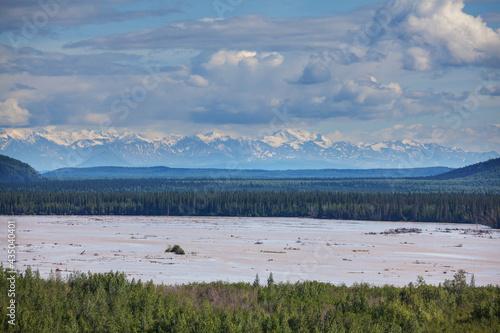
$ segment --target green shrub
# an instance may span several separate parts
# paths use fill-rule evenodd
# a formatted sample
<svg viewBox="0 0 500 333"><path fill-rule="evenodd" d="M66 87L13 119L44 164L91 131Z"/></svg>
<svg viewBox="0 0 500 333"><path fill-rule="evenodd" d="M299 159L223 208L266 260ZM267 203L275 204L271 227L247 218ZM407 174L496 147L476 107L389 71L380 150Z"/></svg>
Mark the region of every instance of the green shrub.
<svg viewBox="0 0 500 333"><path fill-rule="evenodd" d="M174 247L170 246L164 251L167 252L171 252L180 255L184 255L185 253L185 252L179 245L175 245L173 246Z"/></svg>
<svg viewBox="0 0 500 333"><path fill-rule="evenodd" d="M16 326L8 323L7 308L10 302L8 297L0 295L0 332L211 332L350 332L369 333L386 332L390 333L413 332L464 332L477 333L500 332L500 286L471 287L467 289L467 301L458 306L455 301L457 293L448 291L445 285L427 285L422 277L418 286L397 287L388 285L381 287L365 284L354 284L350 287L311 281L292 283L272 282L272 288L260 284L257 275L255 283L229 283L220 281L208 283L192 283L184 285L155 285L151 282L128 280L125 273L87 273L75 272L65 279L54 277L43 279L29 268L24 272L18 272L16 279ZM8 290L10 273L0 263L0 290ZM463 281L460 273L454 281Z"/></svg>

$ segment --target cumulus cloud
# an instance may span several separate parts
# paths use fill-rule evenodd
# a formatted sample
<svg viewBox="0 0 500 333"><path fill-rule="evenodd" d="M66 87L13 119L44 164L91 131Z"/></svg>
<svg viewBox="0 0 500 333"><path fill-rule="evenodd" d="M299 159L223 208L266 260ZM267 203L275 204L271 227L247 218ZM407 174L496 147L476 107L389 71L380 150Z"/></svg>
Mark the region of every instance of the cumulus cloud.
<svg viewBox="0 0 500 333"><path fill-rule="evenodd" d="M282 64L284 60L284 56L277 52L262 52L260 56L262 62L266 65L274 67Z"/></svg>
<svg viewBox="0 0 500 333"><path fill-rule="evenodd" d="M480 94L483 95L496 96L500 96L500 84L490 84L483 86L479 91Z"/></svg>
<svg viewBox="0 0 500 333"><path fill-rule="evenodd" d="M84 116L84 118L86 123L93 125L99 125L103 124L108 123L111 121L110 116L106 114L89 113Z"/></svg>
<svg viewBox="0 0 500 333"><path fill-rule="evenodd" d="M17 99L13 98L9 98L2 102L0 100L0 126L24 126L29 124L29 119L31 116L29 111L19 106Z"/></svg>
<svg viewBox="0 0 500 333"><path fill-rule="evenodd" d="M222 66L227 65L231 65L235 66L241 63L250 67L254 66L258 64L258 60L256 58L257 52L253 51L231 51L221 50L214 54L213 54L211 58L204 66L207 69L211 69Z"/></svg>
<svg viewBox="0 0 500 333"><path fill-rule="evenodd" d="M343 84L339 92L334 97L335 102L349 101L355 104L362 105L388 105L398 98L402 95L402 90L399 84L395 83L383 84L379 83L375 77L371 76L372 77L355 80L350 80Z"/></svg>
<svg viewBox="0 0 500 333"><path fill-rule="evenodd" d="M209 85L209 81L207 80L203 77L199 75L190 75L190 76L186 81L187 84L196 87L206 87Z"/></svg>
<svg viewBox="0 0 500 333"><path fill-rule="evenodd" d="M357 49L355 36L375 17L370 11L386 5L380 3L340 16L275 18L258 15L245 15L231 18L175 21L143 30L133 31L112 35L105 35L68 44L69 52L50 52L51 46L44 45L43 51L27 47L14 50L0 44L0 98L4 100L13 97L21 101L28 114L21 112L18 124L42 125L53 124L83 126L97 126L109 118L114 126L169 126L174 123L187 128L219 125L241 129L248 127L266 127L277 117L274 110L287 106L287 121L314 127L320 124L346 121L361 128L367 125L400 122L410 119L424 123L432 117L439 118L444 112L452 110L474 92L473 74L468 71L470 65L480 67L491 75L491 69L499 65L498 32L487 27L481 18L465 14L460 0L391 1L397 10L387 25ZM139 101L130 98L132 89L142 87L146 73L144 66L158 63L161 79L159 85ZM81 8L82 22L104 23L97 0L91 0L85 3L78 2L74 10ZM427 126L416 126L387 130L387 138L405 134L419 138L418 132L429 133ZM478 93L483 95L498 96L500 91L497 78L488 77ZM498 98L483 98L477 114L489 112L498 106ZM119 12L110 20L128 20L148 13ZM63 19L76 19L77 11L54 18L54 24L65 25ZM128 110L127 117L124 112L113 114L116 108ZM22 7L34 2L20 0ZM94 20L88 18L89 12L97 15ZM463 123L478 121L472 117Z"/></svg>
<svg viewBox="0 0 500 333"><path fill-rule="evenodd" d="M37 89L31 86L22 84L20 83L16 83L13 88L9 89L12 91L25 90L37 90Z"/></svg>
<svg viewBox="0 0 500 333"><path fill-rule="evenodd" d="M206 85L209 81L211 88L212 100L219 100L224 99L231 100L240 93L245 94L253 93L254 97L262 93L269 94L278 85L285 85L282 76L286 70L281 66L285 60L284 56L277 52L265 52L246 50L228 50L224 49L213 52L203 52L194 58L184 66L183 70L178 72L170 76L185 80L187 84L194 86ZM208 82L194 82L195 78L199 80L200 76ZM214 89L224 89L224 93L216 93ZM211 101L203 101L211 105ZM220 101L223 104L228 102Z"/></svg>
<svg viewBox="0 0 500 333"><path fill-rule="evenodd" d="M333 92L326 96L312 96L308 99L295 100L291 97L290 107L294 112L294 116L301 118L308 117L322 119L347 118L353 120L373 120L388 121L399 120L437 114L454 109L455 105L462 102L470 95L466 92L459 95L447 92L440 92L432 90L423 90L403 88L398 82L379 82L375 77L371 76L342 81L335 85Z"/></svg>
<svg viewBox="0 0 500 333"><path fill-rule="evenodd" d="M227 65L232 66L246 66L250 68L253 68L259 65L278 66L283 62L284 57L277 52L264 52L248 51L244 50L240 51L228 50L220 50L211 56L211 57L207 62L202 65L205 69L209 70L222 67Z"/></svg>
<svg viewBox="0 0 500 333"><path fill-rule="evenodd" d="M392 33L395 33L407 48L405 65L407 69L426 71L441 65L461 65L466 64L499 66L500 62L500 33L488 27L481 17L475 17L464 12L464 0L424 0L415 2L410 0L397 0L395 6L401 9L401 16L395 18L389 29Z"/></svg>
<svg viewBox="0 0 500 333"><path fill-rule="evenodd" d="M353 79L343 81L336 85L333 92L326 98L313 98L308 106L301 104L299 108L307 108L310 114L322 119L341 117L347 117L351 119L365 120L372 119L378 119L385 120L397 117L406 117L405 112L401 113L396 113L397 106L403 95L403 90L398 83L392 82L386 84L378 82L376 78L372 76L370 77ZM300 117L306 116L305 114Z"/></svg>
<svg viewBox="0 0 500 333"><path fill-rule="evenodd" d="M302 73L299 79L295 81L289 81L289 83L298 84L315 84L327 82L331 80L331 74L329 69L325 65L320 62L311 62L307 64Z"/></svg>
<svg viewBox="0 0 500 333"><path fill-rule="evenodd" d="M408 69L419 71L429 71L433 69L430 57L430 53L429 51L419 47L412 47L406 50L405 67Z"/></svg>
<svg viewBox="0 0 500 333"><path fill-rule="evenodd" d="M464 13L464 0L395 0L391 5L393 13L388 16L386 5L374 16L362 11L340 16L335 15L318 18L298 18L278 19L255 15L248 15L217 20L210 19L187 21L135 32L106 36L70 43L67 47L88 47L98 49L145 49L197 48L204 50L224 49L228 45L241 50L261 50L278 52L291 51L316 50L330 51L332 55L338 62L346 65L364 61L382 61L391 51L402 54L404 68L417 71L427 71L447 65L477 65L500 66L500 33L488 27L483 19ZM377 27L377 18L387 16L385 25ZM311 67L304 74L303 81L307 82L309 71L315 68ZM251 64L255 59L245 56L243 61Z"/></svg>

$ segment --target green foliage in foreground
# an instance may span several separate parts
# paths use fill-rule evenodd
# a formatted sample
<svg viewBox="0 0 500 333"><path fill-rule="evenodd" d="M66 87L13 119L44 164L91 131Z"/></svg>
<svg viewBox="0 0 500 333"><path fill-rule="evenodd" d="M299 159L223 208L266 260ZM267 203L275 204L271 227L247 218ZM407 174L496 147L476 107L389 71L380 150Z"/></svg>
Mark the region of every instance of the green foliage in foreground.
<svg viewBox="0 0 500 333"><path fill-rule="evenodd" d="M7 323L6 311L8 299L6 293L0 293L0 324L4 332L353 332L500 332L500 286L475 287L467 283L463 272L457 273L453 280L448 280L438 286L427 285L420 277L417 283L400 288L391 286L377 287L364 284L357 284L351 287L315 282L288 284L276 283L269 277L267 285L240 283L231 284L220 282L170 286L155 285L151 282L127 281L124 273L89 274L77 273L64 280L56 276L46 280L29 270L18 276L16 284L16 325L12 326ZM0 272L0 290L7 290L7 272L2 268Z"/></svg>

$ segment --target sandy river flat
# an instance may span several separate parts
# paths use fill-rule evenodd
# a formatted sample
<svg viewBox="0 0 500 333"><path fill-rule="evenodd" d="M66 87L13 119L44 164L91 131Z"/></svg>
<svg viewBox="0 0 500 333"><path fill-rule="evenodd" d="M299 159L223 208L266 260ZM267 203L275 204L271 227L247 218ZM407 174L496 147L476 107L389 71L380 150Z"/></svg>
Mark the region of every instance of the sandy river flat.
<svg viewBox="0 0 500 333"><path fill-rule="evenodd" d="M258 272L262 283L272 271L275 281L288 281L315 280L350 285L355 282L366 282L378 285L391 284L400 286L416 280L418 275L423 276L427 283L437 284L451 278L459 268L474 274L477 285L500 284L500 232L482 226L455 224L348 221L324 220L301 218L174 217L110 216L0 216L2 234L7 235L7 221L15 220L17 229L17 269L24 271L29 265L47 278L52 271L65 276L76 270L87 272L123 271L131 278L170 284L220 280L232 282L252 282ZM380 234L387 230L398 228L420 228L422 233ZM163 252L167 247L178 243L186 252L186 256ZM7 236L0 239L4 267L7 259Z"/></svg>

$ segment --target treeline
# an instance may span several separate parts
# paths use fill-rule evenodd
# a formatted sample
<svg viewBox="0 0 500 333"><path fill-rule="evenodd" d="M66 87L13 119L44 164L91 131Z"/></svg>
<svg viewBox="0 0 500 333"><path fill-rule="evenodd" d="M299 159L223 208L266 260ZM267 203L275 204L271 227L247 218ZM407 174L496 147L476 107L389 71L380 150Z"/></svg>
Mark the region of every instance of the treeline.
<svg viewBox="0 0 500 333"><path fill-rule="evenodd" d="M6 293L0 293L0 326L4 332L225 332L403 332L498 332L500 328L500 286L475 287L472 281L468 282L464 271L459 271L453 278L437 286L429 285L421 278L405 287L384 286L377 287L366 284L356 284L351 287L316 282L286 283L274 283L271 274L265 284L236 283L232 284L221 282L169 286L127 280L124 273L88 274L75 272L67 279L62 279L57 275L45 280L29 269L16 278L16 312L15 327L8 323L7 308L9 300ZM7 290L9 285L7 278L10 274L0 267L0 290Z"/></svg>
<svg viewBox="0 0 500 333"><path fill-rule="evenodd" d="M328 192L233 192L229 191L213 192L170 192L148 193L95 193L73 192L10 191L0 193L0 214L10 215L145 215L188 216L228 216L251 217L307 217L333 219L401 221L480 223L496 228L500 228L500 195L483 194L435 193L350 193Z"/></svg>
<svg viewBox="0 0 500 333"><path fill-rule="evenodd" d="M318 179L305 178L285 179L232 179L222 178L178 179L100 179L78 180L46 180L27 183L17 182L0 182L0 192L13 191L88 192L130 192L139 193L173 191L184 192L199 191L203 192L212 191L233 191L237 192L260 191L285 191L289 192L314 191L384 193L402 192L435 193L443 192L500 194L500 176L492 179L478 179L470 180L458 179L440 180L418 179Z"/></svg>

